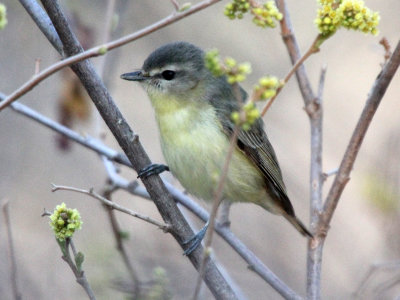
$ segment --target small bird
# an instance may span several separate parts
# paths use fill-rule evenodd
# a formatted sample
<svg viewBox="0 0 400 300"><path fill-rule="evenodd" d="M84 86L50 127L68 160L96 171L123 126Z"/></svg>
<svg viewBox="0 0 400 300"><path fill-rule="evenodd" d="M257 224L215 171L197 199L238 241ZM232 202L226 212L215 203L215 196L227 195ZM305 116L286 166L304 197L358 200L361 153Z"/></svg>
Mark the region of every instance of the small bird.
<svg viewBox="0 0 400 300"><path fill-rule="evenodd" d="M185 42L174 42L162 46L149 55L140 70L120 75L122 79L139 82L145 89L152 103L159 129L162 152L168 165L152 165L139 172L139 178L169 170L177 178L188 193L208 201L212 200L227 153L235 125L231 118L232 112L239 111L240 107L232 85L228 83L225 76L215 77L205 66L205 53L195 45ZM274 214L282 215L304 236L312 237L311 233L296 216L292 205L287 195L280 168L273 148L264 130L262 118L258 118L248 130L240 129L223 190L223 199L233 202L249 202L254 203ZM188 247L183 254L189 255L198 245L204 236L208 223L196 236L187 242ZM241 88L242 102L246 101L247 93Z"/></svg>

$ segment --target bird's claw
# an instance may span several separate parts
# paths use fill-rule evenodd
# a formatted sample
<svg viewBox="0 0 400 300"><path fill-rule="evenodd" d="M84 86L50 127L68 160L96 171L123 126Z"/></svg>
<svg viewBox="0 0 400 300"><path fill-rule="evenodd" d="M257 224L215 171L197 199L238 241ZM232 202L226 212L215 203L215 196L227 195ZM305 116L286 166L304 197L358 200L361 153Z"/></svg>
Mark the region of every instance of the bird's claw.
<svg viewBox="0 0 400 300"><path fill-rule="evenodd" d="M142 169L138 172L138 174L137 178L144 178L148 177L152 175L157 175L165 171L169 171L169 167L167 165L161 164L152 164Z"/></svg>

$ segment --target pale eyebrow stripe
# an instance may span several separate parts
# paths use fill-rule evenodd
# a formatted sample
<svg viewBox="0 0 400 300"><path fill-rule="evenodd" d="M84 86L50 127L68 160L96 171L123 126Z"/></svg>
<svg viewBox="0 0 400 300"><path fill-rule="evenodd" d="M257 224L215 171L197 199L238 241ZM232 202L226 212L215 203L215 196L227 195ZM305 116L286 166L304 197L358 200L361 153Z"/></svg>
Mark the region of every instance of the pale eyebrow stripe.
<svg viewBox="0 0 400 300"><path fill-rule="evenodd" d="M182 69L173 64L169 64L161 68L156 68L149 71L149 75L152 76L159 74L166 70L176 71L174 72L176 72L181 70Z"/></svg>

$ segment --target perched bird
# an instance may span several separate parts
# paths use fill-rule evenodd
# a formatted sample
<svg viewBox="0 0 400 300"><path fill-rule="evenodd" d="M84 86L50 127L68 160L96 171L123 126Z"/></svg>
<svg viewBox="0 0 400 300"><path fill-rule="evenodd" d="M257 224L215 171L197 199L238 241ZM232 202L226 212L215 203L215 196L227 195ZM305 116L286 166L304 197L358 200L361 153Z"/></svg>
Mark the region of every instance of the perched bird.
<svg viewBox="0 0 400 300"><path fill-rule="evenodd" d="M205 53L198 47L186 42L174 42L163 46L152 52L145 61L141 70L120 75L122 79L139 82L145 89L154 108L159 129L162 152L168 165L152 165L140 172L139 176L146 176L168 170L178 179L187 192L205 200L212 200L227 153L235 125L231 118L232 112L239 111L239 104L233 89L224 76L216 78L205 66ZM296 216L292 205L287 195L280 168L274 151L263 128L263 122L260 117L248 130L240 129L235 149L233 153L223 191L223 199L235 202L249 202L257 204L270 212L284 217L303 235L312 237L311 233ZM189 254L197 247L204 235L207 224L190 242L184 254ZM246 100L247 94L241 89L242 102Z"/></svg>

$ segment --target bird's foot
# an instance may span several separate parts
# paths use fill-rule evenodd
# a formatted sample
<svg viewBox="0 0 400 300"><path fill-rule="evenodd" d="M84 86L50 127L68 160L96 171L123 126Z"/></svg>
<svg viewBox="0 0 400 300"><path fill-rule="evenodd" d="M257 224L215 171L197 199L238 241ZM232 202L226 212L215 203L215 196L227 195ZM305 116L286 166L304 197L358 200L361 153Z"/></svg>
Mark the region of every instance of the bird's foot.
<svg viewBox="0 0 400 300"><path fill-rule="evenodd" d="M204 237L208 227L208 221L203 228L196 234L194 235L189 239L182 244L187 245L187 249L184 251L183 255L189 256L201 243Z"/></svg>
<svg viewBox="0 0 400 300"><path fill-rule="evenodd" d="M142 169L138 172L138 174L137 178L144 178L148 177L152 175L157 175L165 171L169 171L169 167L167 165L159 164L152 164Z"/></svg>

